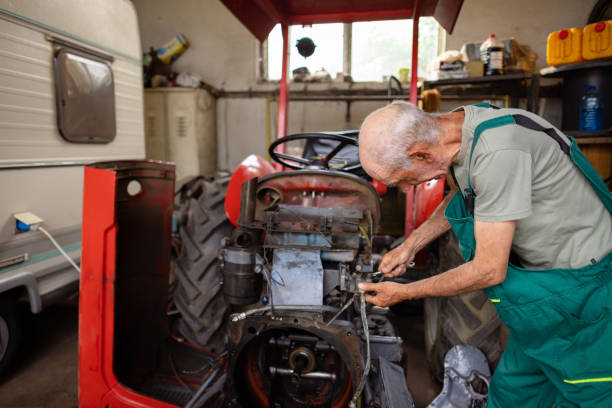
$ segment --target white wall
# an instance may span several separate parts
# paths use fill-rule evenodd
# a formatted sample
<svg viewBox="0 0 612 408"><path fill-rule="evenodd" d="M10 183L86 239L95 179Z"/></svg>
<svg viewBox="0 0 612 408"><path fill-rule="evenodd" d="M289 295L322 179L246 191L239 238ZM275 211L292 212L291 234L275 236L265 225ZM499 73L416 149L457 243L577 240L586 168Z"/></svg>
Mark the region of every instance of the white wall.
<svg viewBox="0 0 612 408"><path fill-rule="evenodd" d="M191 43L190 48L173 65L173 69L178 72L188 71L200 74L204 80L217 88L231 89L245 89L256 82L257 48L259 43L250 33L229 11L219 0L183 0L179 1L157 0L132 0L138 13L143 52L148 52L150 45L157 49L179 32L184 34Z"/></svg>
<svg viewBox="0 0 612 408"><path fill-rule="evenodd" d="M173 66L176 71L191 71L199 74L213 86L227 90L270 89L257 83L258 42L242 24L217 0L184 0L177 2L162 0L133 0L139 15L143 51L151 46L158 47L178 32L182 33L191 41L191 47ZM545 46L548 33L559 28L584 25L595 0L465 0L453 36L447 36L446 49L459 49L463 43L485 39L491 33L495 33L501 38L513 36L521 43L530 45L539 55L538 67L545 66ZM221 169L231 170L249 153L265 155L267 149L266 100L262 98L227 99L218 99L217 116L218 162ZM351 121L345 122L346 103L340 102L292 102L290 106L289 132L352 129L357 128L368 113L387 103L383 102L354 102L351 107ZM560 119L560 101L548 101L543 114L556 124ZM271 107L272 124L271 133L275 135L275 103ZM443 108L449 110L460 104L444 103Z"/></svg>

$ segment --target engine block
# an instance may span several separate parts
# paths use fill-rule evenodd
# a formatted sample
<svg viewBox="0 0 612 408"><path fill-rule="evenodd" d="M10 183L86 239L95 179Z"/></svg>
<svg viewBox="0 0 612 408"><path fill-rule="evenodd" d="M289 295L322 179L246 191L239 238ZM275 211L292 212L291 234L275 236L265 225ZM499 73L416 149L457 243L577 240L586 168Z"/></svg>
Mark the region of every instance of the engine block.
<svg viewBox="0 0 612 408"><path fill-rule="evenodd" d="M232 406L267 407L409 407L413 403L403 378L401 342L383 309L366 306L363 294L357 288L358 282L375 280L372 240L376 225L377 209L367 205L357 205L353 208L321 206L320 198L330 204L330 192L316 190L297 192L291 189L288 201L284 191L253 179L243 185L239 228L226 240L219 254L223 276L223 288L226 299L238 310L230 318L228 338L229 366L227 393L233 396L228 404ZM372 202L358 196L352 202ZM354 191L344 191L344 195L356 195Z"/></svg>

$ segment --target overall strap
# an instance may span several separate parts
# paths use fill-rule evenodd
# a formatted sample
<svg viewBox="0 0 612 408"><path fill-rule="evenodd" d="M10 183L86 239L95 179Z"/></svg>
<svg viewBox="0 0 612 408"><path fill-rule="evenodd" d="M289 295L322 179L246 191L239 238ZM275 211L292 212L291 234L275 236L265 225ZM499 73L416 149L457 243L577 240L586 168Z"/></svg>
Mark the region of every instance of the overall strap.
<svg viewBox="0 0 612 408"><path fill-rule="evenodd" d="M485 108L500 109L498 106L490 104L489 102L480 102L472 105L476 107Z"/></svg>
<svg viewBox="0 0 612 408"><path fill-rule="evenodd" d="M519 114L505 115L482 122L476 127L468 161L468 187L465 191L464 198L468 210L472 215L474 211L474 201L476 197L472 188L470 175L471 171L472 158L475 147L483 131L494 128L512 124L536 131L540 131L546 134L557 142L563 152L569 156L570 152L570 146L553 127L547 128L541 125L525 115Z"/></svg>
<svg viewBox="0 0 612 408"><path fill-rule="evenodd" d="M491 119L480 123L476 128L470 152L468 164L468 186L463 195L466 208L470 214L474 215L475 200L476 196L472 188L470 175L471 169L472 156L476 145L483 131L494 128L512 124L517 125L536 131L540 131L546 134L557 142L564 153L570 156L570 145L568 145L554 128L546 128L525 115L517 114L507 115ZM515 265L521 266L526 264L524 260L514 251L510 252L510 262Z"/></svg>

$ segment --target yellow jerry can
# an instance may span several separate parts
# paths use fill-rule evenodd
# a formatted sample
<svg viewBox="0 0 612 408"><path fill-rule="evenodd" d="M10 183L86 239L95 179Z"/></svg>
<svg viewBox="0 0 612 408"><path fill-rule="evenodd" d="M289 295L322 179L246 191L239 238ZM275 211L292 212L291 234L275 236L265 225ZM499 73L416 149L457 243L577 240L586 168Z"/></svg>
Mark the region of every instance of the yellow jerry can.
<svg viewBox="0 0 612 408"><path fill-rule="evenodd" d="M591 24L586 26L583 31L582 53L584 60L591 60L612 57L612 19Z"/></svg>
<svg viewBox="0 0 612 408"><path fill-rule="evenodd" d="M582 62L582 45L583 29L575 27L577 28L572 28L555 31L549 34L547 42L547 63L552 66L556 66L561 65L578 62Z"/></svg>

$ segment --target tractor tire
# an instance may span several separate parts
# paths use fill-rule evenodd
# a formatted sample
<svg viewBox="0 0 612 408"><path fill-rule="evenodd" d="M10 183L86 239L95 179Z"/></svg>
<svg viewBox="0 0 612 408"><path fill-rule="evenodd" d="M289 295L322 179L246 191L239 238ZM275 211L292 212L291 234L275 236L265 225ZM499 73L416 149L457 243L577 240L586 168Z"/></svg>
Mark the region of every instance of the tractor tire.
<svg viewBox="0 0 612 408"><path fill-rule="evenodd" d="M224 349L226 341L226 322L230 310L222 292L222 278L218 265L218 250L223 239L231 234L234 228L225 215L224 203L229 177L219 177L212 180L198 178L191 180L181 187L176 198L178 222L179 249L175 255L173 263L175 275L178 283L173 297L175 305L181 316L177 326L178 331L188 342L218 353Z"/></svg>
<svg viewBox="0 0 612 408"><path fill-rule="evenodd" d="M6 296L0 295L0 378L2 378L10 367L18 350L21 338L22 326L18 308L15 299Z"/></svg>
<svg viewBox="0 0 612 408"><path fill-rule="evenodd" d="M448 350L453 346L459 344L469 344L478 348L485 354L492 370L496 367L504 349L508 333L507 329L498 316L493 305L482 290L451 297L426 298L424 304L425 336L425 347L431 371L435 378L442 382L444 374L444 358ZM439 252L439 271L443 272L463 264L464 260L459 250L455 234L451 231L441 237L438 243Z"/></svg>

